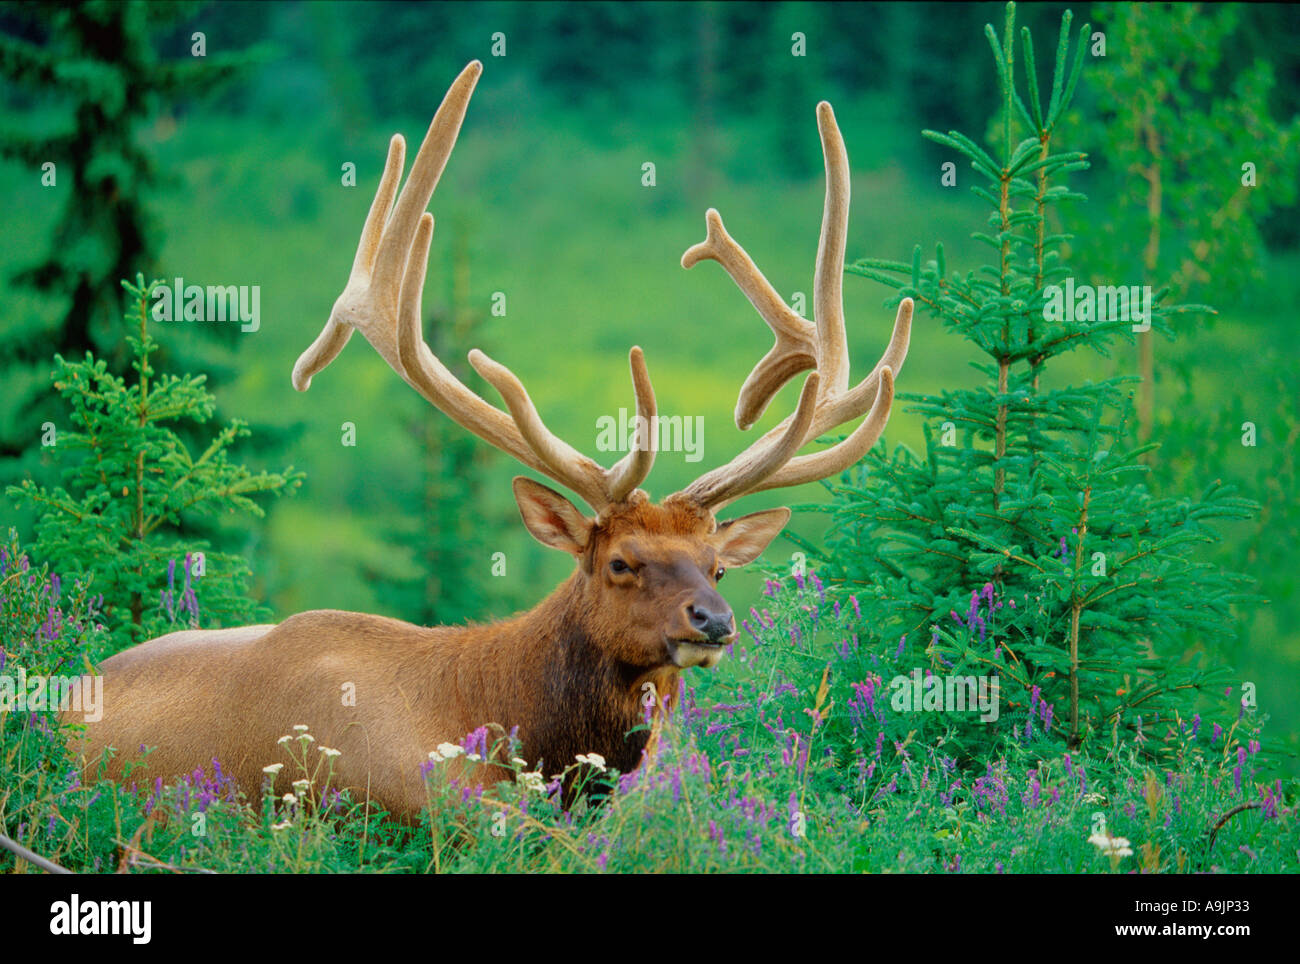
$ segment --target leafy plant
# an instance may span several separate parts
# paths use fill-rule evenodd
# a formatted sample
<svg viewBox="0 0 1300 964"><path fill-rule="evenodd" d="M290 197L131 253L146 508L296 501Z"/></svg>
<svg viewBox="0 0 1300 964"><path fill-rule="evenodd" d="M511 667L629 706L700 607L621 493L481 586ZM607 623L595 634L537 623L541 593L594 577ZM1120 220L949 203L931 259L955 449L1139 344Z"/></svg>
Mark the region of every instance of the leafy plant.
<svg viewBox="0 0 1300 964"><path fill-rule="evenodd" d="M63 853L68 847L75 814L110 813L117 793L112 787L93 795L82 785L67 742L69 727L59 722L49 681L52 676L73 677L85 673L85 649L104 634L99 613L100 599L85 582L60 577L46 566L34 564L12 529L0 549L0 831L42 855ZM101 854L111 838L100 828L81 827L82 843ZM0 849L0 872L14 867L14 856ZM93 867L99 866L86 850L80 850L78 862Z"/></svg>

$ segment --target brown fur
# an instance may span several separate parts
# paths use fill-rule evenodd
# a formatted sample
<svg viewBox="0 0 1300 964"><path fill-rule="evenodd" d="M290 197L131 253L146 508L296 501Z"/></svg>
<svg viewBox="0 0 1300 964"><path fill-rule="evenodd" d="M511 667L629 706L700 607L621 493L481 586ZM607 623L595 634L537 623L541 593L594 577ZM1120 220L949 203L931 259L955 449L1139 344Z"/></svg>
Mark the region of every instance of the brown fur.
<svg viewBox="0 0 1300 964"><path fill-rule="evenodd" d="M683 609L694 600L720 600L711 578L719 562L741 565L756 556L789 516L761 512L737 521L737 530L716 526L711 515L684 502L651 505L642 496L608 510L597 523L584 519L557 493L526 480L515 487L528 526L542 541L575 554L576 571L533 610L490 625L426 628L379 616L324 610L295 615L276 626L170 633L105 660L103 720L87 726L87 773L93 779L100 754L109 746L118 748L106 771L121 780L127 760L138 760L141 746L155 747L131 782L146 783L209 767L215 757L251 800L260 800L266 764L284 762L273 789L279 796L298 775L277 740L305 723L317 742L308 752L314 764L320 745L338 749L335 786L351 788L357 800L369 796L397 815L410 819L427 803L420 766L439 743L454 742L481 725L518 726L523 758L549 775L565 769L578 753L596 752L623 772L638 765L647 734L626 735L642 721L643 684L650 681L660 695L675 695L680 671L667 641L692 638ZM612 575L609 563L614 553L637 562L633 578ZM707 656L684 658L686 665L717 662L712 645ZM344 705L345 685L355 687L355 705ZM758 531L738 534L748 519Z"/></svg>

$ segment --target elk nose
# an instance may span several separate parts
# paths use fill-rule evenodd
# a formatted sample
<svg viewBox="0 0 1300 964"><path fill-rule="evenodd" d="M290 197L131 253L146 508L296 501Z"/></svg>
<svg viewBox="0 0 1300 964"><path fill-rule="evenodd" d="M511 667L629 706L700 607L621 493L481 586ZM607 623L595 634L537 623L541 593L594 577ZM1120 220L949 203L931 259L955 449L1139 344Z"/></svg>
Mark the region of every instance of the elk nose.
<svg viewBox="0 0 1300 964"><path fill-rule="evenodd" d="M692 628L708 637L709 641L715 643L724 637L731 635L733 631L733 616L729 608L717 611L706 606L691 604L686 607L686 613L690 624Z"/></svg>

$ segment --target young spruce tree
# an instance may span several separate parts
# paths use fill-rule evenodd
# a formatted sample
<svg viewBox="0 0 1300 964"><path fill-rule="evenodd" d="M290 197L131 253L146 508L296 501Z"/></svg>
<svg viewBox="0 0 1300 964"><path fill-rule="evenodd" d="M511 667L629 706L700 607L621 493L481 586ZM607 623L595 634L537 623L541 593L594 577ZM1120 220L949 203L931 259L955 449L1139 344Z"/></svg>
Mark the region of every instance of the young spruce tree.
<svg viewBox="0 0 1300 964"><path fill-rule="evenodd" d="M136 285L122 282L130 297L126 320L137 325L137 336L127 338L133 354L134 383L114 375L89 351L80 363L55 357L54 387L71 407L72 431L49 427L50 441L63 463L64 487L46 488L29 479L6 490L13 499L31 504L40 512L34 554L65 576L91 580L92 589L103 595L103 611L115 651L162 632L199 625L220 626L255 621L265 610L250 600L248 566L242 556L212 550L206 541L185 537L185 522L199 515L245 512L260 517L265 513L251 496L296 490L303 476L289 468L279 473L254 473L229 458L229 447L250 432L238 419L221 428L197 457L167 424L186 417L202 425L212 416L215 399L204 389L205 375L156 375L149 358L157 346L147 327L153 289L139 276ZM202 585L201 615L197 586Z"/></svg>
<svg viewBox="0 0 1300 964"><path fill-rule="evenodd" d="M986 26L1002 94L994 142L986 148L960 132L923 134L968 159L979 182L971 190L989 206L988 229L972 234L990 250L990 262L961 274L948 268L941 244L924 266L918 245L911 264L867 259L847 270L891 285L946 329L979 347L986 384L974 389L901 397L926 418L924 454L879 446L835 490L823 572L850 585L864 604L864 620L891 645L903 635L917 663L939 674L997 674L1005 724L1025 732L1031 715L1072 748L1094 736L1130 735L1153 749L1170 724L1193 713L1199 691L1215 685L1223 697L1224 671L1214 660L1220 642L1232 634L1230 606L1245 597L1246 580L1194 560L1194 547L1216 539L1211 520L1247 516L1252 504L1211 483L1197 498L1155 498L1144 482L1143 448L1128 448L1132 377L1053 388L1043 376L1056 357L1084 347L1104 354L1119 336L1130 339L1139 315L1074 287L1064 234L1053 224L1061 207L1086 200L1066 184L1067 175L1088 165L1084 155L1061 150L1057 130L1079 83L1091 35L1085 25L1072 44L1070 12L1062 19L1049 97L1040 96L1030 32L1015 33L1015 4L1007 4L1003 36ZM1151 299L1149 321L1158 326L1178 310L1157 290ZM1130 276L1111 279L1112 285L1142 284L1142 266L1133 263Z"/></svg>

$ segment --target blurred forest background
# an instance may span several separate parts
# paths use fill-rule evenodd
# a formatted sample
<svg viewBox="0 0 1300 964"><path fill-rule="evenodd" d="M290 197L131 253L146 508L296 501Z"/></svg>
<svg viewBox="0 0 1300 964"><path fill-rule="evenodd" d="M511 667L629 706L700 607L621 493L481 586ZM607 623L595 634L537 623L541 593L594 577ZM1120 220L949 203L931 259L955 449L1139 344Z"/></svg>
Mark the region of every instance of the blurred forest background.
<svg viewBox="0 0 1300 964"><path fill-rule="evenodd" d="M703 461L662 452L648 486L660 498L744 446L730 416L743 377L770 345L770 333L720 268L680 269L680 253L704 236L704 209L713 205L780 292L810 294L824 187L814 105L833 102L854 171L848 256L911 260L913 245L943 241L951 264L975 261L969 170L959 163L954 186L940 180L951 152L920 137L920 130L982 129L997 113L997 92L980 29L1001 19L1001 4L263 3L207 4L0 4L0 183L5 201L0 256L0 488L23 479L58 481L57 450L40 446L43 422L66 425L68 413L49 385L54 352L77 359L89 348L120 372L129 362L120 278L261 286L261 329L206 323L154 326L160 369L207 373L222 418L243 417L254 430L236 454L255 469L292 465L307 475L299 493L269 502L266 520L205 519L201 535L248 558L256 595L279 617L319 606L372 611L425 623L494 618L531 605L566 575L571 562L527 538L509 494L516 467L429 407L359 338L301 395L288 381L296 357L315 338L344 283L392 132L418 143L451 78L473 57L486 65L458 145L431 206L437 221L424 304L427 340L446 363L495 403L494 393L468 375L465 351L477 345L515 370L555 432L596 458L597 419L631 406L626 349L643 346L663 414L704 417ZM1257 519L1233 525L1204 558L1255 575L1269 604L1242 613L1239 641L1226 653L1294 748L1300 725L1300 604L1295 593L1300 544L1294 503L1300 238L1296 193L1300 96L1300 17L1287 5L1159 8L1142 22L1126 4L1074 7L1107 41L1088 66L1061 146L1091 155L1076 181L1091 199L1076 215L1077 257L1104 283L1174 284L1177 300L1213 305L1218 315L1181 321L1175 335L1104 358L1077 352L1053 376L1078 382L1151 368L1152 487L1170 495L1199 491L1220 477L1263 506ZM919 319L899 390L920 393L980 382L965 344ZM875 364L893 319L884 286L853 276L844 283L855 372ZM887 443L921 446L922 419L897 406ZM1020 20L1050 37L1066 4L1025 7ZM751 498L742 511L823 498L815 487ZM736 574L728 598L742 614L759 595L759 576ZM33 514L0 495L1 523L31 534ZM818 543L825 517L802 513L791 530ZM758 432L793 408L793 384L773 404ZM1255 164L1257 186L1242 188L1242 164ZM1257 445L1241 444L1245 421L1258 426ZM778 541L767 555L778 562L796 547ZM42 185L44 162L57 164L57 183Z"/></svg>

